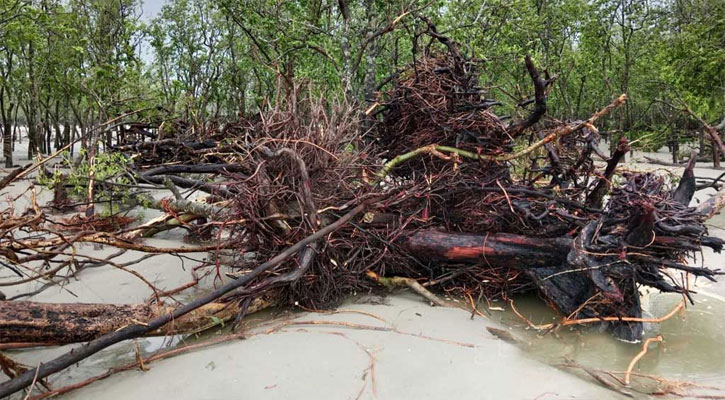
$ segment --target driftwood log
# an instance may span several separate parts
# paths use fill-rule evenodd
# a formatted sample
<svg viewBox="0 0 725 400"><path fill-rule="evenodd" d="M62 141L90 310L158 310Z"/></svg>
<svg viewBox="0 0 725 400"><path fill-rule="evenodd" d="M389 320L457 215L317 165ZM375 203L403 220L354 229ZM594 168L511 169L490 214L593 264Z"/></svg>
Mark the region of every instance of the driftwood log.
<svg viewBox="0 0 725 400"><path fill-rule="evenodd" d="M175 307L143 304L126 304L42 303L24 301L2 301L0 305L0 343L52 344L56 345L88 341L134 324L145 324L152 320L173 312ZM161 336L186 333L202 330L217 325L219 321L225 321L233 318L241 311L238 303L230 303L213 303L207 304L173 321L159 329L146 333L150 336ZM256 312L268 304L262 300L258 300L249 305L247 312Z"/></svg>

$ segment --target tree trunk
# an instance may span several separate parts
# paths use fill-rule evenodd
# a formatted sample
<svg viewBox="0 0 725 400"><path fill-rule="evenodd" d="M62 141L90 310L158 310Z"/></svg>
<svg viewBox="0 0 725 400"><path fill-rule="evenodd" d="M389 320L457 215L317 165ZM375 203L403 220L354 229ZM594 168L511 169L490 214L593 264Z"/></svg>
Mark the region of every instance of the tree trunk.
<svg viewBox="0 0 725 400"><path fill-rule="evenodd" d="M342 58L341 62L342 68L342 83L343 91L349 102L353 102L354 97L353 88L353 76L350 37L350 13L348 0L338 0L338 5L342 20L342 23L340 39L341 40L340 45L342 53Z"/></svg>
<svg viewBox="0 0 725 400"><path fill-rule="evenodd" d="M54 150L57 150L63 146L62 141L62 137L60 125L60 120L59 101L56 101L55 104L54 111L52 115L52 122L55 135L54 136Z"/></svg>
<svg viewBox="0 0 725 400"><path fill-rule="evenodd" d="M38 142L38 131L36 122L34 112L29 112L27 117L28 121L28 145L27 156L29 160L32 160L39 149ZM32 108L31 106L27 108Z"/></svg>
<svg viewBox="0 0 725 400"><path fill-rule="evenodd" d="M29 160L32 160L39 151L42 138L38 129L38 112L40 108L38 94L39 90L35 73L34 64L34 47L32 41L28 46L28 79L30 82L29 98L24 109L28 127L28 138L29 138L27 155Z"/></svg>
<svg viewBox="0 0 725 400"><path fill-rule="evenodd" d="M13 165L13 159L12 148L13 143L12 139L13 135L12 130L12 125L9 118L4 121L3 126L3 151L5 159L5 167L10 169Z"/></svg>
<svg viewBox="0 0 725 400"><path fill-rule="evenodd" d="M15 108L13 115L13 125L12 148L13 152L15 149L15 142L22 143L22 134L19 130L18 118L18 114L20 107L18 103Z"/></svg>
<svg viewBox="0 0 725 400"><path fill-rule="evenodd" d="M148 322L172 311L174 307L139 304L119 305L115 304L43 303L20 301L0 301L0 343L44 343L63 344L88 341L130 325ZM425 230L404 235L397 244L419 257L462 262L487 262L519 269L557 265L564 263L572 241L565 238L543 239L507 234L480 235L447 233L433 230ZM167 335L194 331L211 326L216 319L227 320L235 317L241 311L236 303L225 304L210 303L153 332L152 335ZM256 299L246 312L253 312L270 305L269 300Z"/></svg>
<svg viewBox="0 0 725 400"><path fill-rule="evenodd" d="M71 127L70 123L68 119L64 122L61 138L60 141L60 147L67 145L71 142Z"/></svg>
<svg viewBox="0 0 725 400"><path fill-rule="evenodd" d="M489 264L521 269L559 265L566 261L566 257L571 245L571 239L565 238L534 238L525 236L502 233L486 235L463 233L451 233L434 230L421 230L403 236L395 242L399 246L418 258L454 262L478 262L484 265Z"/></svg>
<svg viewBox="0 0 725 400"><path fill-rule="evenodd" d="M52 130L51 125L49 121L49 116L46 112L45 118L46 118L42 125L43 127L44 139L42 149L43 154L48 154L51 152L52 134Z"/></svg>
<svg viewBox="0 0 725 400"><path fill-rule="evenodd" d="M713 140L712 146L713 152L712 150L713 156L713 167L715 168L719 168L720 166L720 149L716 142L714 141Z"/></svg>
<svg viewBox="0 0 725 400"><path fill-rule="evenodd" d="M3 153L5 160L5 167L10 169L13 165L12 148L12 135L13 137L11 118L14 107L13 103L10 102L7 109L5 108L4 93L4 88L0 93L0 115L2 118Z"/></svg>
<svg viewBox="0 0 725 400"><path fill-rule="evenodd" d="M125 304L42 303L23 301L0 301L0 339L0 343L41 343L64 344L88 341L132 324L145 323L173 311L175 307L142 304ZM241 310L236 302L226 304L220 303L211 303L201 307L156 331L152 332L150 336L160 336L193 332L210 327L221 321L228 320L235 317ZM261 300L254 300L246 312L251 313L269 306L268 302Z"/></svg>
<svg viewBox="0 0 725 400"><path fill-rule="evenodd" d="M557 238L537 238L503 233L487 234L450 233L434 230L423 230L405 233L396 241L396 246L422 260L437 260L456 263L476 263L482 266L491 265L522 270L535 282L541 294L564 315L575 313L595 292L596 281L586 272L575 272L560 274L562 268L569 269L578 265L577 258L572 258L573 240L565 237ZM69 303L65 304L18 301L0 301L0 343L63 344L88 341L131 325L143 324L173 311L174 307L142 304L130 304L126 305ZM237 302L227 304L210 303L149 334L164 335L186 333L210 327L216 322L233 318L241 311ZM635 341L641 333L641 326L636 323L615 325L614 329L623 330L617 336ZM637 293L627 293L627 297L632 299L633 303L627 306L627 315L638 317L640 312ZM274 302L268 299L255 299L247 311L251 313L269 306ZM655 243L662 241L666 244L668 237L658 237Z"/></svg>

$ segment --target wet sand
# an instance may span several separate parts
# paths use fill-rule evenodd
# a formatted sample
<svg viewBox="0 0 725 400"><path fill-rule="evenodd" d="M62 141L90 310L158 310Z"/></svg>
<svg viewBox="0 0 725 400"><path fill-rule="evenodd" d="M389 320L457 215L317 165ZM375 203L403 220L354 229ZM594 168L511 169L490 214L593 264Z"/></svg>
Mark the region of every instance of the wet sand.
<svg viewBox="0 0 725 400"><path fill-rule="evenodd" d="M388 332L356 329L339 326L291 326L271 334L260 334L241 341L217 346L157 363L147 372L136 371L118 375L99 385L77 392L74 399L162 398L173 392L178 399L215 399L238 398L261 399L412 399L475 398L479 399L524 398L552 399L573 396L579 398L610 397L607 390L529 358L518 348L491 335L485 327L509 329L481 318L470 319L470 314L462 310L431 307L413 295L397 295L387 298L385 305L347 304L341 309L373 313L389 323L363 315L343 312L331 315L305 313L293 320L343 321L347 323L393 327L398 331Z"/></svg>

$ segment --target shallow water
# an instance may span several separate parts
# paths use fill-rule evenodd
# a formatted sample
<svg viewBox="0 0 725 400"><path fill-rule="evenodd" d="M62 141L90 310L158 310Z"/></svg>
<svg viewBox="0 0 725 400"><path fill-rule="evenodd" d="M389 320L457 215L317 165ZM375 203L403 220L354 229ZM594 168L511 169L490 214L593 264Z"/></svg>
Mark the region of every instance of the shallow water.
<svg viewBox="0 0 725 400"><path fill-rule="evenodd" d="M650 345L647 353L638 364L635 371L669 378L702 382L716 382L725 387L725 322L725 302L719 299L707 298L701 294L697 299L697 303L660 324L646 324L647 337L663 335L664 343ZM552 365L560 364L567 358L580 364L594 368L612 371L625 371L632 358L641 351L642 345L624 342L616 339L602 327L564 327L549 333L543 333L531 328L508 308L507 312L493 313L492 318L507 326L529 345L525 347L526 352L536 359ZM558 321L558 317L535 296L521 296L515 299L515 305L520 313L536 324L553 323ZM659 317L667 314L682 301L682 297L672 294L649 294L649 316ZM717 288L707 287L708 292Z"/></svg>

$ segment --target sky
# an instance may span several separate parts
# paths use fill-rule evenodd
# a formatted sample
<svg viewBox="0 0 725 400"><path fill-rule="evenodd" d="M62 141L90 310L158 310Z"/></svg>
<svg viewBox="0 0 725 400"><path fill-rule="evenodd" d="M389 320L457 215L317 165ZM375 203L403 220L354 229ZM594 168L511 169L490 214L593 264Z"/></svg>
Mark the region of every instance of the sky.
<svg viewBox="0 0 725 400"><path fill-rule="evenodd" d="M140 19L142 22L149 22L160 13L161 9L169 0L141 0L141 9L142 13ZM147 64L151 63L153 59L153 55L150 47L146 41L143 41L137 51L141 59Z"/></svg>
<svg viewBox="0 0 725 400"><path fill-rule="evenodd" d="M155 17L160 11L163 5L166 4L167 0L142 0L142 14L141 19L144 21L148 21Z"/></svg>

